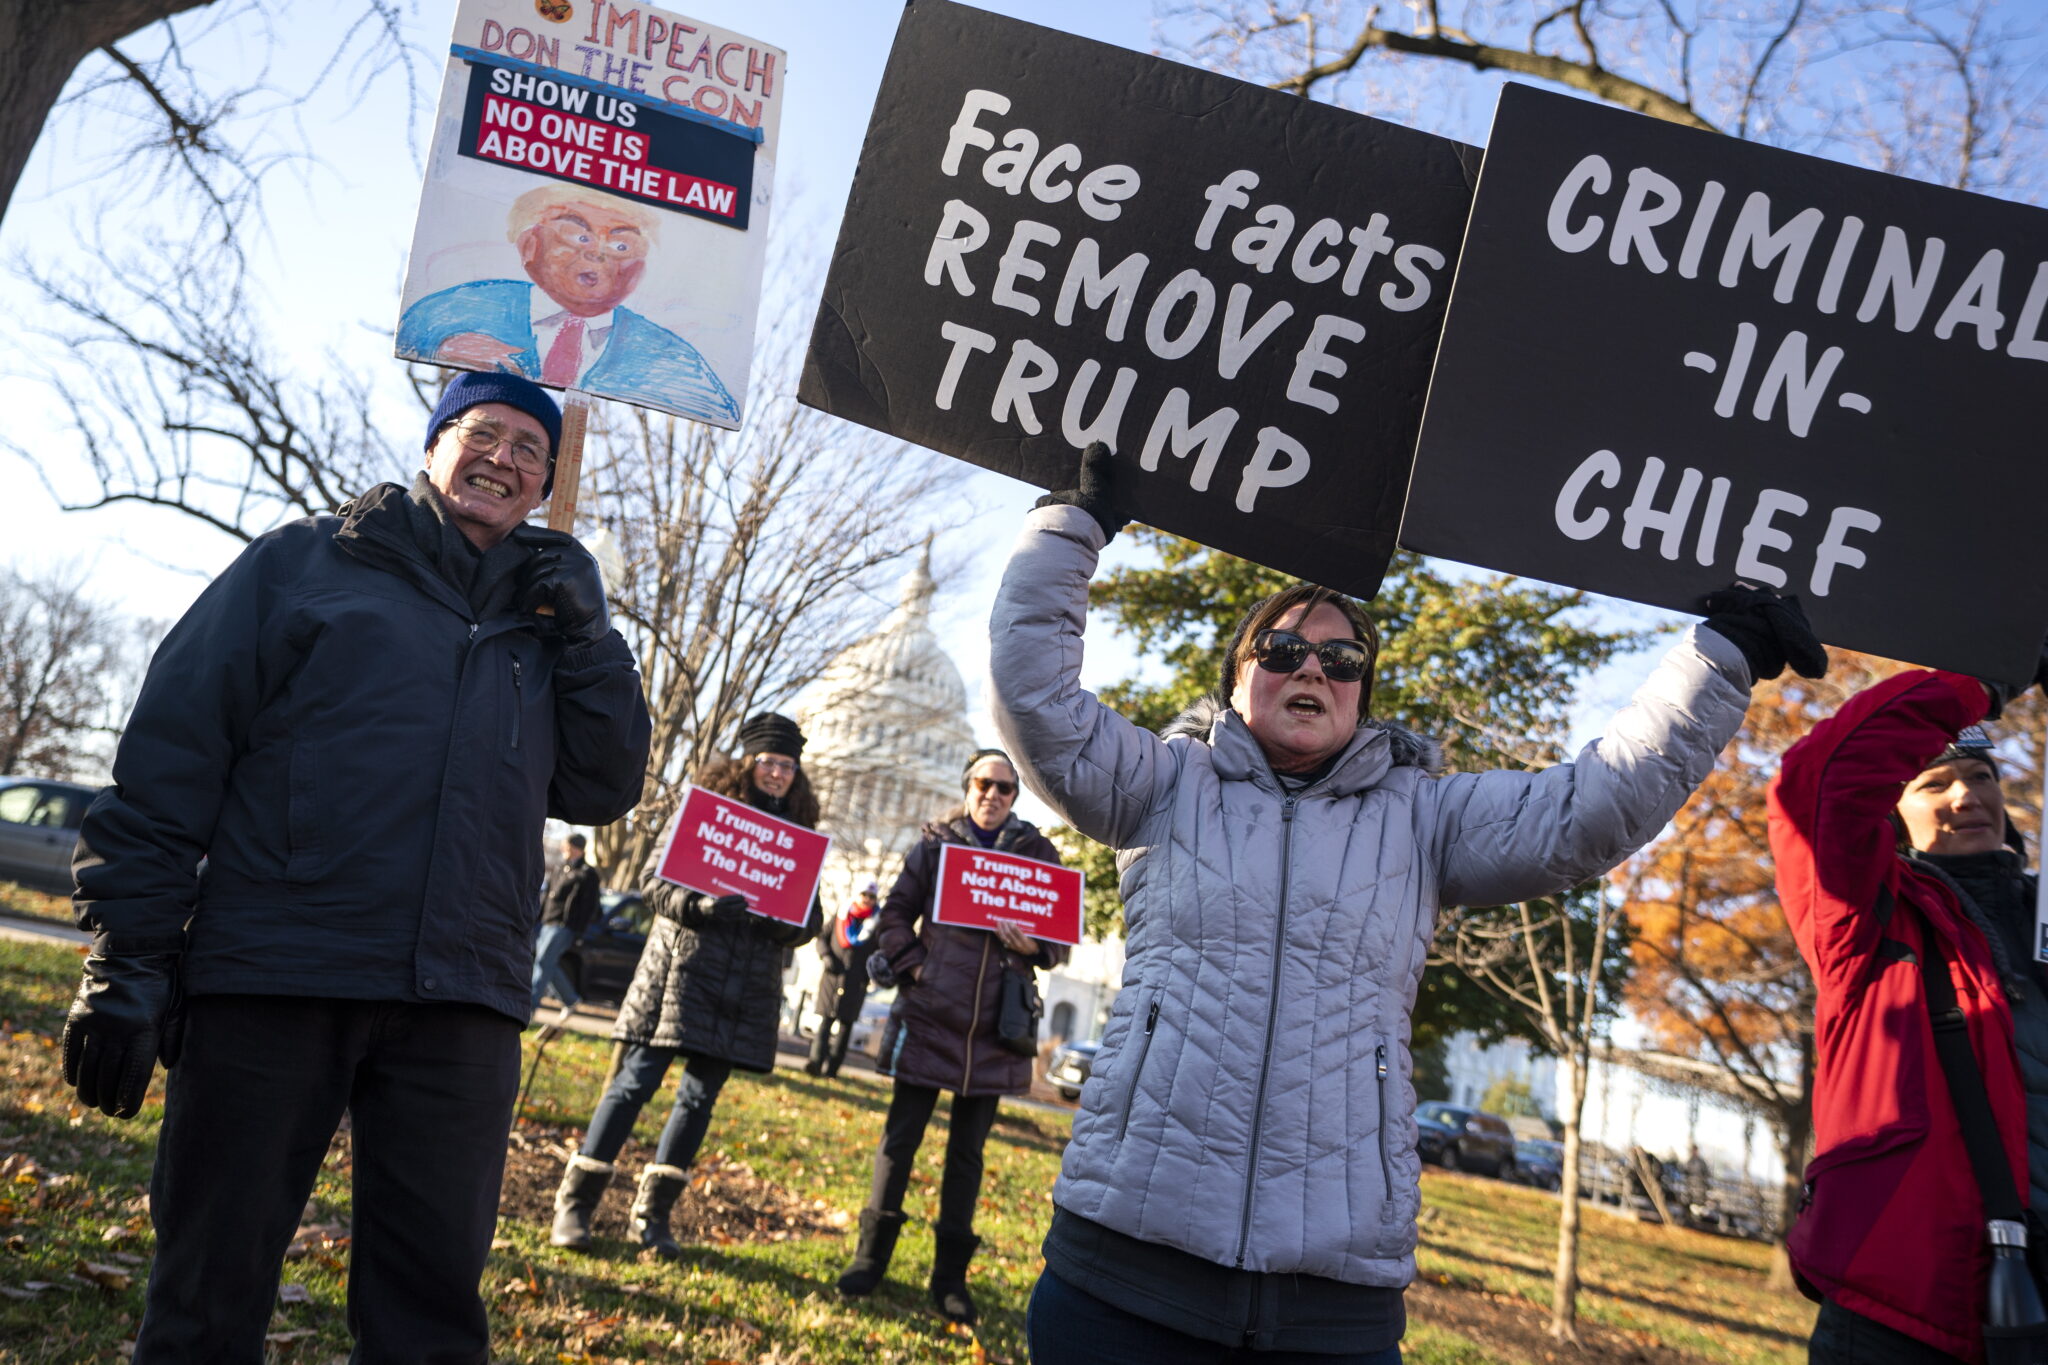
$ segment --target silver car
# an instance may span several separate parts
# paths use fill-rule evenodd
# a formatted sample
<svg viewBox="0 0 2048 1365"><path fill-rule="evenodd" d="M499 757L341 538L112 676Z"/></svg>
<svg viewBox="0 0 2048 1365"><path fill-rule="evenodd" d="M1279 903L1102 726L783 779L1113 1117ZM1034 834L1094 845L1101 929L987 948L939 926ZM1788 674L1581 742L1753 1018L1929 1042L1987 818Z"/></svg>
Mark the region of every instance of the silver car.
<svg viewBox="0 0 2048 1365"><path fill-rule="evenodd" d="M78 784L52 780L11 777L0 779L0 879L54 894L68 894L72 889L71 863L82 817L98 789Z"/></svg>

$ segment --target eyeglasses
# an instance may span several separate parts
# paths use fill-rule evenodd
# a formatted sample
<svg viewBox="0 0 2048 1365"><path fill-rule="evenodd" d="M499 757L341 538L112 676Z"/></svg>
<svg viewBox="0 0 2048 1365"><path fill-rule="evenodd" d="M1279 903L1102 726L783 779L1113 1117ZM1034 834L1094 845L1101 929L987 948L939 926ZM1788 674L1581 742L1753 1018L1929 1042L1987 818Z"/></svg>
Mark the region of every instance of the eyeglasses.
<svg viewBox="0 0 2048 1365"><path fill-rule="evenodd" d="M1014 796L1018 789L1017 782L978 776L971 779L971 784L976 791L985 793L992 790L1005 796Z"/></svg>
<svg viewBox="0 0 2048 1365"><path fill-rule="evenodd" d="M1293 631L1273 629L1259 631L1254 639L1253 654L1260 667L1274 673L1291 674L1301 668L1311 650L1315 653L1323 673L1331 682L1346 683L1359 681L1365 674L1371 660L1371 653L1363 643L1356 640L1330 640L1313 643Z"/></svg>
<svg viewBox="0 0 2048 1365"><path fill-rule="evenodd" d="M756 768L770 773L793 774L797 771L798 763L786 758L763 755L755 759Z"/></svg>
<svg viewBox="0 0 2048 1365"><path fill-rule="evenodd" d="M466 449L479 454L489 454L508 444L514 465L526 474L545 474L550 456L542 446L522 433L514 433L495 423L484 421L477 421L455 426L457 437Z"/></svg>

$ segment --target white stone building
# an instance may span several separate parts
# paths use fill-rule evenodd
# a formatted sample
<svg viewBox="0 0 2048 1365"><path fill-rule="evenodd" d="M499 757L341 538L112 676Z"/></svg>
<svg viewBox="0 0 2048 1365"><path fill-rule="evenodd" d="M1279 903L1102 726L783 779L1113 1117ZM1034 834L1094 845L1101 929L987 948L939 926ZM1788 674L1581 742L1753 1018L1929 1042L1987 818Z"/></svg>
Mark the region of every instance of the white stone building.
<svg viewBox="0 0 2048 1365"><path fill-rule="evenodd" d="M797 717L807 739L803 761L821 801L821 827L834 841L820 888L826 907L832 913L846 905L858 888L874 880L885 894L923 823L961 801L960 773L977 744L967 717L967 690L960 672L930 627L933 590L928 548L902 582L898 606L876 632L836 657L798 702Z"/></svg>
<svg viewBox="0 0 2048 1365"><path fill-rule="evenodd" d="M962 800L961 776L968 756L979 746L968 718L968 691L959 669L930 626L933 591L928 549L902 581L898 606L876 632L836 657L798 700L796 715L807 739L803 762L821 801L821 829L834 840L820 886L826 911L836 913L870 880L886 895L922 825ZM1095 1037L1122 973L1122 945L1081 944L1068 968L1041 977L1046 1036ZM814 947L800 949L786 990L789 1005L799 1016L813 997L823 968Z"/></svg>
<svg viewBox="0 0 2048 1365"><path fill-rule="evenodd" d="M1639 1146L1665 1159L1683 1161L1695 1147L1719 1175L1745 1177L1762 1185L1774 1185L1783 1177L1783 1162L1766 1119L1732 1092L1734 1087L1718 1066L1660 1051L1601 1043L1593 1050L1581 1126L1583 1138L1622 1151ZM1498 1080L1524 1083L1541 1114L1554 1118L1565 1077L1557 1061L1516 1038L1484 1046L1470 1033L1455 1034L1445 1050L1450 1102L1476 1108Z"/></svg>

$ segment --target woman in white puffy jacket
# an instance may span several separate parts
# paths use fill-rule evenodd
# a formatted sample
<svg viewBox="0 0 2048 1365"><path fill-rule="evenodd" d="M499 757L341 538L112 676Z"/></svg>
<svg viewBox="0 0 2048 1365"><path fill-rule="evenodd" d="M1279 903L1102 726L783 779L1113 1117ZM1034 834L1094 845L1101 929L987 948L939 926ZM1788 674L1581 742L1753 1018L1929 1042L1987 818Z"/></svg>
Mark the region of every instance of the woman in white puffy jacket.
<svg viewBox="0 0 2048 1365"><path fill-rule="evenodd" d="M1050 495L1031 515L1006 571L990 624L995 722L1027 785L1079 831L1118 850L1127 950L1124 979L1066 1151L1029 1326L1033 1364L1314 1360L1321 1365L1394 1365L1405 1326L1402 1291L1413 1275L1419 1188L1408 1043L1410 1013L1439 905L1494 905L1557 893L1607 871L1656 835L1699 782L1742 720L1753 676L1776 676L1790 655L1808 673L1825 662L1794 601L1742 586L1708 599L1725 608L1687 634L1600 739L1572 762L1543 771L1437 776L1435 745L1368 716L1377 633L1350 599L1303 584L1254 607L1229 644L1218 696L1157 737L1108 710L1078 685L1088 585L1101 547L1122 523L1102 485L1110 456L1097 446L1083 463L1083 491Z"/></svg>

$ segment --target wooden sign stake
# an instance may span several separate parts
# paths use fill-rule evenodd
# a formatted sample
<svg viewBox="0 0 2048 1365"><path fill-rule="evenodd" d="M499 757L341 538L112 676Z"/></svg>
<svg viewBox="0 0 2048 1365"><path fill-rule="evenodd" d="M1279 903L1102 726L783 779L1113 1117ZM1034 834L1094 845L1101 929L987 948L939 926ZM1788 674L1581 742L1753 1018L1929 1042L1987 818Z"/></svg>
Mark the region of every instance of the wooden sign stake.
<svg viewBox="0 0 2048 1365"><path fill-rule="evenodd" d="M570 389L565 392L563 401L561 439L555 462L555 479L547 525L551 529L572 533L577 507L583 449L590 396L582 390Z"/></svg>

